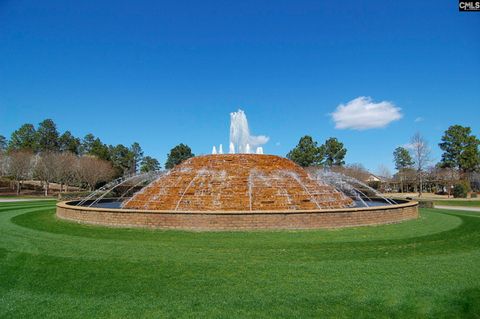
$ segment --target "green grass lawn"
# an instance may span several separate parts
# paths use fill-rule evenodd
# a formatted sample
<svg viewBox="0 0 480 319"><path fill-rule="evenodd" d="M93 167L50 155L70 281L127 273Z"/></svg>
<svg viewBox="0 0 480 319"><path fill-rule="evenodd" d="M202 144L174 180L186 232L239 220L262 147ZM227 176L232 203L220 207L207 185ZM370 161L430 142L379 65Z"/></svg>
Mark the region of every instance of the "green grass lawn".
<svg viewBox="0 0 480 319"><path fill-rule="evenodd" d="M432 209L423 209L418 220L392 225L335 230L264 232L217 232L205 233L102 228L75 224L55 219L53 202L0 203L0 317L75 318L105 317L112 318L132 317L137 318L181 317L192 318L210 317L215 318L299 318L314 317L357 318L384 317L479 318L480 312L480 214Z"/></svg>
<svg viewBox="0 0 480 319"><path fill-rule="evenodd" d="M480 207L480 200L438 200L434 202L435 205L454 206L474 207Z"/></svg>

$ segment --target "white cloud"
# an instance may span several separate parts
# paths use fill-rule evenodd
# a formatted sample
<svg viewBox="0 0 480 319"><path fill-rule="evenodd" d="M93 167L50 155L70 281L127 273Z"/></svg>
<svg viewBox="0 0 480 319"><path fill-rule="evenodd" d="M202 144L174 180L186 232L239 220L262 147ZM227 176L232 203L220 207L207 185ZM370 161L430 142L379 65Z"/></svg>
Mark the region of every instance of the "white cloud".
<svg viewBox="0 0 480 319"><path fill-rule="evenodd" d="M413 121L417 123L418 122L422 122L424 120L423 117L418 117Z"/></svg>
<svg viewBox="0 0 480 319"><path fill-rule="evenodd" d="M248 139L249 143L252 147L260 146L265 144L269 141L269 137L262 135L256 136L250 135Z"/></svg>
<svg viewBox="0 0 480 319"><path fill-rule="evenodd" d="M373 102L370 97L361 96L345 104L338 105L335 111L331 115L335 123L335 128L340 129L344 129L363 130L375 128L381 128L386 126L393 121L398 120L402 118L401 109L390 102L384 101L377 103Z"/></svg>

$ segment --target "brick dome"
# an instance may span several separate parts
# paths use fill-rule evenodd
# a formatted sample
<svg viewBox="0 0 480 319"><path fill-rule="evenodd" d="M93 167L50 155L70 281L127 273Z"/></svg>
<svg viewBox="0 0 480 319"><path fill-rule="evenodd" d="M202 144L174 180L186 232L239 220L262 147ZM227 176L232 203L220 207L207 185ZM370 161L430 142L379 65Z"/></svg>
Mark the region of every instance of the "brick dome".
<svg viewBox="0 0 480 319"><path fill-rule="evenodd" d="M312 210L349 207L353 204L352 200L329 185L323 184L311 179L305 170L288 159L272 155L246 154L220 154L194 157L185 161L144 188L123 205L124 208L175 211L267 211L290 210Z"/></svg>

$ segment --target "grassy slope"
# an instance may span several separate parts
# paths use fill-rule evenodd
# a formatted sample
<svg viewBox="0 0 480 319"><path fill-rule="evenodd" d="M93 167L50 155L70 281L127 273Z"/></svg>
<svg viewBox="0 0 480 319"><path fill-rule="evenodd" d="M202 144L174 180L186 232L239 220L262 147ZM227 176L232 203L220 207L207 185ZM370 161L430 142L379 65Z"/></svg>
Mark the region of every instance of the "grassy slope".
<svg viewBox="0 0 480 319"><path fill-rule="evenodd" d="M257 317L409 317L477 317L480 313L480 216L468 213L424 209L420 219L394 225L336 230L286 232L201 233L103 228L79 225L57 220L54 216L53 202L0 203L0 317L67 317L71 318L100 317Z"/></svg>
<svg viewBox="0 0 480 319"><path fill-rule="evenodd" d="M475 207L480 207L480 200L438 200L434 201L435 206L436 205L453 206Z"/></svg>

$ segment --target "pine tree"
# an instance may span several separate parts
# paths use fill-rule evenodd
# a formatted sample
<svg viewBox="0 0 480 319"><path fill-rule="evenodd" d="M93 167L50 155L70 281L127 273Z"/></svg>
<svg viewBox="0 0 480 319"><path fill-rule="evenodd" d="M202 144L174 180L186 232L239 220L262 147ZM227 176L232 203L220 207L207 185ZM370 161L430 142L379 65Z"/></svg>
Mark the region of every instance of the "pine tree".
<svg viewBox="0 0 480 319"><path fill-rule="evenodd" d="M140 170L143 174L144 173L161 170L160 169L161 167L158 160L149 156L145 156L142 160Z"/></svg>
<svg viewBox="0 0 480 319"><path fill-rule="evenodd" d="M347 151L344 147L343 143L339 142L337 138L332 137L332 138L327 139L324 145L325 153L325 165L330 166L341 166L345 164L344 159Z"/></svg>
<svg viewBox="0 0 480 319"><path fill-rule="evenodd" d="M480 163L479 147L480 141L477 137L471 134L471 127L464 127L460 125L453 125L446 130L442 138L442 142L439 144L440 148L444 151L441 162L443 167L451 167L459 169L464 172L471 172L477 169Z"/></svg>
<svg viewBox="0 0 480 319"><path fill-rule="evenodd" d="M299 141L296 147L287 154L287 158L293 161L299 165L303 167L314 166L322 165L325 154L325 150L324 146L318 146L317 142L313 140L312 136L303 136Z"/></svg>
<svg viewBox="0 0 480 319"><path fill-rule="evenodd" d="M52 119L46 119L40 123L36 133L37 137L37 151L42 152L51 152L60 150L59 143L59 134L57 130L56 125Z"/></svg>
<svg viewBox="0 0 480 319"><path fill-rule="evenodd" d="M12 133L8 146L9 151L20 150L37 151L37 136L36 131L33 125L28 123L23 125L17 130Z"/></svg>
<svg viewBox="0 0 480 319"><path fill-rule="evenodd" d="M194 157L194 155L192 152L190 147L184 144L180 144L171 149L170 153L168 154L167 161L165 165L166 169L171 169L185 160L189 158Z"/></svg>

